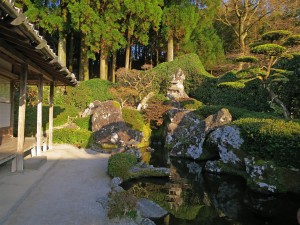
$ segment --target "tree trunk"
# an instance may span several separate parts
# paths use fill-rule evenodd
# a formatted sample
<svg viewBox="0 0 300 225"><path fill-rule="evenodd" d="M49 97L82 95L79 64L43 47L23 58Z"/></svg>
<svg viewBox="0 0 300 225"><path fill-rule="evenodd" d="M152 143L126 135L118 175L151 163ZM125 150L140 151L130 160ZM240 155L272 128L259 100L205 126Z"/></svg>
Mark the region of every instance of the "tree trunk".
<svg viewBox="0 0 300 225"><path fill-rule="evenodd" d="M131 49L130 42L128 39L128 43L126 49L125 64L125 69L128 70L129 70L130 66L130 51Z"/></svg>
<svg viewBox="0 0 300 225"><path fill-rule="evenodd" d="M66 66L66 60L67 62L66 55L66 37L61 31L59 34L58 52L58 58L62 65L65 66Z"/></svg>
<svg viewBox="0 0 300 225"><path fill-rule="evenodd" d="M112 55L112 73L111 71L112 75L112 80L111 80L114 84L116 81L116 54L118 53L114 52Z"/></svg>
<svg viewBox="0 0 300 225"><path fill-rule="evenodd" d="M174 47L173 40L173 36L171 35L168 39L168 43L167 48L168 46L167 53L167 60L168 62L173 61L174 55Z"/></svg>
<svg viewBox="0 0 300 225"><path fill-rule="evenodd" d="M73 32L71 32L70 43L69 51L68 64L69 64L68 68L71 73L73 70L73 61L74 55L73 57L74 51L74 36Z"/></svg>
<svg viewBox="0 0 300 225"><path fill-rule="evenodd" d="M100 55L100 79L105 80L107 80L107 69L106 71L107 63L107 59L106 54L101 52Z"/></svg>
<svg viewBox="0 0 300 225"><path fill-rule="evenodd" d="M268 92L271 98L271 101L273 101L279 106L282 108L283 114L285 118L286 119L290 119L290 114L287 108L284 103L280 100L276 94L271 90L270 85L266 85L266 89Z"/></svg>
<svg viewBox="0 0 300 225"><path fill-rule="evenodd" d="M81 48L80 57L79 74L79 80L88 80L89 78L89 66L88 55L88 51L87 47L85 43L85 38L83 37L81 41Z"/></svg>

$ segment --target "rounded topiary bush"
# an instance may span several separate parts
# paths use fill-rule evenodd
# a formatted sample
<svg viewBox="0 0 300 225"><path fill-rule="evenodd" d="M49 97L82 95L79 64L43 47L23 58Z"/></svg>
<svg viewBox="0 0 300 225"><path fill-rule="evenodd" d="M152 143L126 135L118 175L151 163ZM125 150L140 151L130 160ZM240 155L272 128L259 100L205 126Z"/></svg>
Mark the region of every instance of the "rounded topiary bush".
<svg viewBox="0 0 300 225"><path fill-rule="evenodd" d="M133 166L137 164L138 160L137 157L132 154L124 153L119 153L114 155L113 155L109 158L108 163L108 174L113 177L119 177L123 179L124 180L126 180L130 178L130 174L129 171Z"/></svg>

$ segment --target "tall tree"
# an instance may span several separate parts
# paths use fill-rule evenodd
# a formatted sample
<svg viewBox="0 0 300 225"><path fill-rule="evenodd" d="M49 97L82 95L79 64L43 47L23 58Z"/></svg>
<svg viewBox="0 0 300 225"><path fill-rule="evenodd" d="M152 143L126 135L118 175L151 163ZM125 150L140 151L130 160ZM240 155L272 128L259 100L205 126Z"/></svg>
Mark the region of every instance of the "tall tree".
<svg viewBox="0 0 300 225"><path fill-rule="evenodd" d="M29 20L33 22L37 27L42 28L42 32L45 34L49 34L53 37L58 33L59 39L54 40L55 46L58 50L58 54L60 62L64 65L66 65L66 34L69 28L68 26L67 15L68 14L66 6L69 0L65 0L59 1L55 0L45 1L41 0L33 1L29 0L25 0L24 3L26 5L27 9L25 13Z"/></svg>
<svg viewBox="0 0 300 225"><path fill-rule="evenodd" d="M218 14L218 20L224 24L232 29L238 40L240 51L242 55L246 54L246 45L245 41L248 35L250 30L263 18L270 13L270 9L268 9L264 0L222 0L222 5Z"/></svg>
<svg viewBox="0 0 300 225"><path fill-rule="evenodd" d="M180 43L180 49L177 49L177 54L184 53L194 53L198 54L205 67L208 68L213 66L221 62L225 58L224 55L223 44L214 27L214 23L217 11L217 9L220 4L220 0L196 0L192 2L195 6L198 17L197 25L194 29L189 39L183 39Z"/></svg>
<svg viewBox="0 0 300 225"><path fill-rule="evenodd" d="M126 41L121 31L121 27L120 22L123 19L124 15L121 10L121 5L120 1L110 0L106 0L104 1L100 1L100 6L98 11L99 19L99 28L98 32L99 38L99 43L98 47L100 52L100 78L106 80L108 79L107 68L107 59L110 54L115 54L115 51L120 48L125 46ZM114 80L114 78L111 79Z"/></svg>
<svg viewBox="0 0 300 225"><path fill-rule="evenodd" d="M71 16L71 24L76 31L79 32L81 40L80 51L79 79L80 80L89 80L89 58L95 58L93 51L96 48L99 37L98 33L99 29L99 18L97 10L99 6L99 1L82 0L80 1L75 1L71 3L73 4L68 4L68 8L70 12Z"/></svg>
<svg viewBox="0 0 300 225"><path fill-rule="evenodd" d="M143 45L147 45L148 43L149 37L148 33L150 28L157 30L159 26L161 19L162 11L161 7L163 4L163 0L142 0L144 1L136 0L124 0L122 10L125 16L124 20L122 22L122 30L124 34L127 41L125 61L125 68L129 70L131 47L133 44L133 40Z"/></svg>
<svg viewBox="0 0 300 225"><path fill-rule="evenodd" d="M197 24L198 20L198 14L196 9L190 1L186 0L181 1L173 0L165 1L165 6L163 10L162 31L167 42L167 61L173 61L174 57L174 42L179 45L181 40L188 40Z"/></svg>

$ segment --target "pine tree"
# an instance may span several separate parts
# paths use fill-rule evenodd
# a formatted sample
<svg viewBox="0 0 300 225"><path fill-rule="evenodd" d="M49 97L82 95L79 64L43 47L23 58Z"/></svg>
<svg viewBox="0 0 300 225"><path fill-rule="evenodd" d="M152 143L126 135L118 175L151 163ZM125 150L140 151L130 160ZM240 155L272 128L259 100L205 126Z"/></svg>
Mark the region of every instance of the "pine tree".
<svg viewBox="0 0 300 225"><path fill-rule="evenodd" d="M191 36L194 29L197 25L198 19L198 15L197 10L191 2L187 0L182 1L170 0L165 2L165 6L163 10L162 31L165 38L167 42L167 61L173 61L174 55L174 45L180 45L180 41L188 40ZM181 46L177 46L178 49Z"/></svg>
<svg viewBox="0 0 300 225"><path fill-rule="evenodd" d="M134 40L139 43L143 45L147 45L149 40L149 29L154 29L154 30L158 29L161 19L162 11L161 7L163 4L163 0L142 0L144 1L136 0L124 0L122 7L122 11L125 15L124 19L121 24L121 29L127 41L125 61L125 68L129 70L131 47Z"/></svg>

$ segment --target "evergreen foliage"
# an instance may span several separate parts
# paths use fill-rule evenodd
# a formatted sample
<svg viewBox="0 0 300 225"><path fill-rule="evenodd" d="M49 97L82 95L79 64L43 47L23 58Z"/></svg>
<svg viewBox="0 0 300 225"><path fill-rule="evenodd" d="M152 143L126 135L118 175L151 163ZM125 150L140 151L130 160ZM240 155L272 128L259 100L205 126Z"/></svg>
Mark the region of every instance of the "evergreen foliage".
<svg viewBox="0 0 300 225"><path fill-rule="evenodd" d="M109 81L101 80L97 78L89 80L82 82L80 82L79 86L75 87L67 87L67 95L64 95L63 90L59 93L57 95L55 99L55 103L61 105L65 107L74 107L79 111L81 111L86 108L89 104L95 100L103 101L112 99L112 95L110 94L108 90L111 86L111 84Z"/></svg>
<svg viewBox="0 0 300 225"><path fill-rule="evenodd" d="M116 154L111 156L108 161L108 174L113 177L119 177L123 179L124 180L126 180L130 178L130 174L129 171L133 166L137 164L138 161L135 155L127 153L118 153Z"/></svg>
<svg viewBox="0 0 300 225"><path fill-rule="evenodd" d="M86 148L90 147L93 142L94 142L92 132L87 130L81 129L76 129L65 128L56 130L55 131L53 134L53 142L56 143L65 143L74 145L81 148Z"/></svg>
<svg viewBox="0 0 300 225"><path fill-rule="evenodd" d="M238 125L241 129L243 138L246 140L242 147L244 151L255 157L265 160L273 160L277 165L282 166L290 166L298 168L300 167L299 161L300 155L300 150L299 146L300 142L299 135L300 137L300 124L296 122L291 121L287 122L283 120L277 119L244 118L234 121L233 124Z"/></svg>

